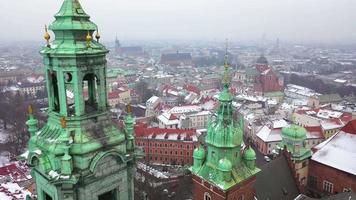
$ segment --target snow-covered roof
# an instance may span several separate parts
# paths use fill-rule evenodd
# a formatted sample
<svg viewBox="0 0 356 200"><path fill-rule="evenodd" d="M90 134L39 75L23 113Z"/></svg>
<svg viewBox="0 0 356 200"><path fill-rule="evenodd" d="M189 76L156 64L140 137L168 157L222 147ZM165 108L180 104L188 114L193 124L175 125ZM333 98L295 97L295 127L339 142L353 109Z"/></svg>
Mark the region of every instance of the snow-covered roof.
<svg viewBox="0 0 356 200"><path fill-rule="evenodd" d="M151 98L147 100L147 104L153 104L160 99L158 98L160 97L154 96L151 97Z"/></svg>
<svg viewBox="0 0 356 200"><path fill-rule="evenodd" d="M189 106L177 106L172 108L169 112L171 113L180 114L194 112L198 112L202 110L202 107L201 106L191 105Z"/></svg>
<svg viewBox="0 0 356 200"><path fill-rule="evenodd" d="M172 118L171 115L171 114L165 112L165 113L162 114L157 117L157 119L165 125L168 126L172 125L179 124L179 119L175 117L176 118Z"/></svg>
<svg viewBox="0 0 356 200"><path fill-rule="evenodd" d="M0 199L3 200L12 200L16 199L23 200L25 199L27 195L31 195L31 193L27 190L21 187L16 183L6 182L8 183L4 183L0 184Z"/></svg>
<svg viewBox="0 0 356 200"><path fill-rule="evenodd" d="M356 160L356 133L351 134L343 131L340 131L332 137L316 146L314 149L318 149L313 155L311 159L315 161L323 164L340 170L351 174L356 175L356 164L355 166Z"/></svg>
<svg viewBox="0 0 356 200"><path fill-rule="evenodd" d="M278 120L274 121L273 122L273 128L281 128L285 127L289 125L289 123L283 119Z"/></svg>
<svg viewBox="0 0 356 200"><path fill-rule="evenodd" d="M271 129L267 126L263 126L258 132L256 135L263 141L266 142L278 142L282 140L281 133L281 129Z"/></svg>
<svg viewBox="0 0 356 200"><path fill-rule="evenodd" d="M346 83L347 81L348 80L339 79L335 79L334 82L339 83Z"/></svg>
<svg viewBox="0 0 356 200"><path fill-rule="evenodd" d="M320 122L320 124L324 131L325 130L330 130L340 128L342 128L344 125L341 121L337 122L333 120L324 120Z"/></svg>

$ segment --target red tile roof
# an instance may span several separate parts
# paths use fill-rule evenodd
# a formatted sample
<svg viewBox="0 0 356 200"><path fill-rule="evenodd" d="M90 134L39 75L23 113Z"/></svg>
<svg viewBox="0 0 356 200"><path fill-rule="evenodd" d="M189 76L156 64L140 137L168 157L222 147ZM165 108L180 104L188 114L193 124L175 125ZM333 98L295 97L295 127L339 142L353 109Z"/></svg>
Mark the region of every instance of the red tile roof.
<svg viewBox="0 0 356 200"><path fill-rule="evenodd" d="M353 120L349 122L340 130L345 132L347 133L356 135L356 120Z"/></svg>

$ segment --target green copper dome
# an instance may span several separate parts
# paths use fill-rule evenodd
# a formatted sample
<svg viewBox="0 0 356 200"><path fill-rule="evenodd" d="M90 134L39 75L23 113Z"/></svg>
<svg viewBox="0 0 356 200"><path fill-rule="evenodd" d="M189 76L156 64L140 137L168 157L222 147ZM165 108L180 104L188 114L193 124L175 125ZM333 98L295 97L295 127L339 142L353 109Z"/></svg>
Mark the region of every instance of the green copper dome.
<svg viewBox="0 0 356 200"><path fill-rule="evenodd" d="M204 159L205 157L205 150L201 147L199 147L195 149L193 153L193 158L198 159Z"/></svg>
<svg viewBox="0 0 356 200"><path fill-rule="evenodd" d="M225 158L224 158L220 160L219 159L218 170L225 172L228 172L232 170L232 165L231 161Z"/></svg>
<svg viewBox="0 0 356 200"><path fill-rule="evenodd" d="M254 150L250 147L245 151L244 156L245 160L256 160L256 154Z"/></svg>
<svg viewBox="0 0 356 200"><path fill-rule="evenodd" d="M282 129L282 136L285 137L289 138L294 139L302 140L306 138L306 129L300 126L294 125L289 126L291 127L286 127Z"/></svg>

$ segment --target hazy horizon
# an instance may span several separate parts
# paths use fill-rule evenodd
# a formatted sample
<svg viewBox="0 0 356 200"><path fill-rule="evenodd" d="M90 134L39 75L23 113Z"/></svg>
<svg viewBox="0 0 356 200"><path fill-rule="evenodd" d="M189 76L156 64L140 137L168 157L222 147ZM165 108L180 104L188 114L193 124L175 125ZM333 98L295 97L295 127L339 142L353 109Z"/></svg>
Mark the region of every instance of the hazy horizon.
<svg viewBox="0 0 356 200"><path fill-rule="evenodd" d="M355 0L256 0L205 0L196 0L192 1L184 0L171 1L167 2L163 0L80 0L85 11L91 16L91 20L99 26L103 41L113 40L117 35L120 40L166 40L170 39L185 40L210 40L227 38L240 41L259 40L264 35L271 40L278 38L284 41L328 43L356 43L356 27L353 21L356 17L354 10L356 4ZM63 0L33 0L29 1L17 0L8 1L0 0L0 11L2 15L0 19L3 29L0 34L0 41L38 41L42 40L44 25L53 22L55 13L59 10Z"/></svg>

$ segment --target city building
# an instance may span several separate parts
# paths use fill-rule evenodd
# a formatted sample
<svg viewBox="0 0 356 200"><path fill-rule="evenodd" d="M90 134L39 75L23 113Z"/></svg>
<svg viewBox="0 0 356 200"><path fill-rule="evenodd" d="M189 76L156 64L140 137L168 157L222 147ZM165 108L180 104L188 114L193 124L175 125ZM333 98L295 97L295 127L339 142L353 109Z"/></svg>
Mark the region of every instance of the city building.
<svg viewBox="0 0 356 200"><path fill-rule="evenodd" d="M254 185L256 178L256 174L260 171L255 165L256 155L254 151L251 147L243 145L243 132L242 125L233 120L233 113L232 102L233 98L229 90L230 83L228 69L227 59L226 58L223 83L225 87L219 96L219 106L215 119L209 123L205 140L206 148L202 145L195 149L193 154L194 162L191 168L193 183L193 199L198 200L202 199L207 200L242 199L249 200L255 199L255 190Z"/></svg>
<svg viewBox="0 0 356 200"><path fill-rule="evenodd" d="M283 77L279 76L269 65L267 59L262 55L257 59L256 64L253 68L247 68L246 73L245 79L246 79L248 83L252 83L253 85L254 91L264 95L270 93L274 93L278 96L280 95L275 92L279 92L283 91L284 82Z"/></svg>
<svg viewBox="0 0 356 200"><path fill-rule="evenodd" d="M160 98L156 96L152 96L151 98L147 100L146 105L146 112L145 116L147 117L156 116L160 113L160 106L161 100Z"/></svg>
<svg viewBox="0 0 356 200"><path fill-rule="evenodd" d="M355 166L356 160L355 154L356 150L356 120L352 120L339 131L327 140L312 149L314 152L310 160L309 167L308 191L315 196L322 196L351 191L356 191L356 170Z"/></svg>
<svg viewBox="0 0 356 200"><path fill-rule="evenodd" d="M194 149L198 146L198 139L197 135L196 130L192 129L187 130L179 129L155 128L150 128L145 124L137 124L135 127L135 141L137 146L142 148L145 155L144 159L147 163L156 164L181 165L192 165L193 161L193 157L192 157Z"/></svg>
<svg viewBox="0 0 356 200"><path fill-rule="evenodd" d="M45 38L48 43L40 50L44 60L48 97L48 118L47 123L39 129L37 120L33 114L32 107L29 105L29 118L27 122L30 139L28 146L27 162L32 168L31 175L36 184L37 200L61 200L65 199L78 200L114 200L123 199L128 200L133 199L134 189L133 190L134 165L136 157L133 132L133 119L130 114L126 117L123 129L119 130L112 122L108 106L106 78L106 55L108 51L99 41L100 37L97 26L90 20L90 16L86 14L78 0L64 0L61 9L55 16L55 20L48 28L54 32L55 38L53 42L49 42L50 36L46 26ZM67 100L67 90L73 91L74 102L70 104ZM83 86L88 86L88 98L83 95ZM93 38L93 34L96 30L96 42Z"/></svg>
<svg viewBox="0 0 356 200"><path fill-rule="evenodd" d="M325 139L329 138L333 135L348 123L352 118L352 114L347 112L336 111L326 108L322 109L318 108L316 109L296 109L292 115L292 123L305 127L320 127L321 130Z"/></svg>
<svg viewBox="0 0 356 200"><path fill-rule="evenodd" d="M147 54L143 49L141 46L122 46L118 38L116 38L115 43L115 50L117 54L123 57L143 57L147 56Z"/></svg>
<svg viewBox="0 0 356 200"><path fill-rule="evenodd" d="M285 128L293 126L283 120L281 120L277 121L271 125L265 125L257 131L255 145L260 152L265 155L269 155L274 153L277 146L278 145L282 142L283 136L283 128ZM320 143L324 141L324 137L322 132L321 129L314 128L310 127L306 128L306 137L305 141L306 147L310 149L311 148Z"/></svg>

